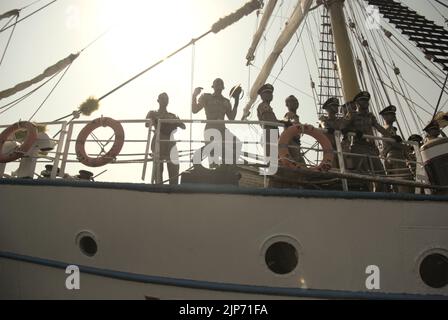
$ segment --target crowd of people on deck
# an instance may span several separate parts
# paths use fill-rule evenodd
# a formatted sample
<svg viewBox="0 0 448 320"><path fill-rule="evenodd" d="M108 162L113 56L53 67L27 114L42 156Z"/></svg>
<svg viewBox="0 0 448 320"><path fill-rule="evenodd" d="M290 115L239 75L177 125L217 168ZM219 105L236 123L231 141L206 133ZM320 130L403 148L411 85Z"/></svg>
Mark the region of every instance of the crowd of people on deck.
<svg viewBox="0 0 448 320"><path fill-rule="evenodd" d="M344 165L348 171L379 176L389 176L412 181L416 174L416 156L415 149L410 143L405 143L396 126L397 119L396 115L397 107L390 105L380 112L384 125L380 123L370 109L371 94L362 91L350 102L343 104L335 97L328 99L321 108L327 113L319 118L320 126L325 132L332 145L335 153L338 147L334 133L337 131L341 133L340 145L344 154ZM235 120L240 100L241 90L232 90L233 106L230 100L223 96L224 86L224 81L218 78L214 80L212 86L213 92L201 94L202 88L195 88L192 97L192 111L195 115L204 109L207 120L225 120L226 116L230 120ZM265 84L257 90L262 102L257 107L258 120L269 124L262 127L268 132L272 130L277 132L280 126L286 127L301 123L298 113L299 101L293 94L285 99L285 104L287 111L283 118L279 119L275 114L271 105L274 94L274 87L270 84ZM163 161L167 163L171 184L177 184L179 173L179 166L170 160L170 153L176 146L175 141L170 141L171 133L178 128L185 129L185 124L180 121L174 123L166 124L160 129L160 140L167 140L159 145L159 159L162 160L157 169L161 176L163 171ZM159 110L148 112L147 119L151 120L152 126L156 127L160 119L180 119L166 109L170 100L166 92L158 96ZM437 138L444 134L440 127L438 122L433 120L424 129L426 137L415 134L411 135L407 141L416 143L420 146ZM290 142L290 155L293 161L305 165L303 154L301 150L301 143L299 135ZM234 143L239 140L226 127L224 123L208 123L205 129L215 129L225 138L231 137ZM381 183L374 183L374 191L413 192L409 187L391 187ZM265 155L270 156L271 135L267 132L265 144ZM375 131L385 138L390 138L380 143L375 143ZM152 150L153 154L157 151L155 145L156 135L152 142ZM336 156L332 168L339 168L339 163ZM206 135L206 143L210 143L210 137Z"/></svg>

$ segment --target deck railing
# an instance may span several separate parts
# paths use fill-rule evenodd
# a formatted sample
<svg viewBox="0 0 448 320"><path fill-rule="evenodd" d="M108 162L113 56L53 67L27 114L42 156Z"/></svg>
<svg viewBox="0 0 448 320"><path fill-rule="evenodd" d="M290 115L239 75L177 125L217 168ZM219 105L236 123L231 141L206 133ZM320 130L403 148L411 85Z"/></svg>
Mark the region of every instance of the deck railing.
<svg viewBox="0 0 448 320"><path fill-rule="evenodd" d="M147 119L138 119L136 120L120 120L121 125L147 126L147 131L143 134L143 138L131 139L126 139L125 144L132 144L139 145L134 152L123 152L110 164L137 164L142 165L141 172L141 180L146 181L149 163L153 163L153 169L150 179L151 183L162 183L164 178L160 176L159 170L154 170L160 163L165 161L160 158L160 144L169 141L181 144L189 144L190 149L178 151L182 162L192 164L192 156L207 144L207 141L200 139L193 140L185 139L164 140L160 138L160 129L165 124L180 122L191 126L202 125L256 126L260 129L264 127L282 127L283 124L274 122L250 121L204 120L160 120L154 131L151 121ZM352 177L359 180L362 175L367 181L381 181L417 187L428 186L429 182L423 166L419 147L417 143L409 141L402 142L414 148L417 162L412 163L416 167L415 181L404 181L400 175L379 176L372 170L373 174L363 173L356 173L348 171L345 165L345 158L350 157L362 157L384 159L380 156L363 155L344 152L341 144L342 134L336 130L335 134L336 148L334 152L337 157L339 167L331 170L340 174L343 190L349 191L348 180ZM50 178L66 177L67 165L79 163L76 157L76 153L71 151L76 140L74 136L77 130L91 121L76 120L71 122L41 123L49 128L54 128L59 134L52 140L55 145L55 149L46 155L29 156L36 159L37 163L52 164L53 168ZM263 154L243 150L244 163L248 165L256 165L260 167L268 167L270 159ZM86 141L100 144L103 149L113 141L113 137L106 139L98 139L93 136ZM315 147L300 146L302 153L314 152L317 160L322 151L319 146ZM253 146L264 149L265 145L259 140L241 141L242 146ZM364 136L364 138L380 142L395 142L395 139L372 136ZM155 134L155 143L156 149L153 156L150 150L152 135ZM0 176L4 176L6 165L2 164L0 168ZM389 159L398 162L404 162L409 165L410 161L402 159ZM270 147L276 147L277 141L273 141ZM267 188L267 178L265 174L264 179ZM8 126L0 126L1 131ZM100 153L90 155L99 157ZM326 133L325 129L317 129L322 131ZM224 139L223 143L230 143ZM193 144L199 147L192 148ZM353 133L348 136L355 136Z"/></svg>

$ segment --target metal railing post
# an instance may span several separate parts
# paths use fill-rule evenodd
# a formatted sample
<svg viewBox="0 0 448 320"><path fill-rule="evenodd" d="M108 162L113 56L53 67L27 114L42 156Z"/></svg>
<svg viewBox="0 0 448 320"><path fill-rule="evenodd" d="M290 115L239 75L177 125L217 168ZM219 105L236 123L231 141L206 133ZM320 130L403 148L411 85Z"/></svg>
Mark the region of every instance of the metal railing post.
<svg viewBox="0 0 448 320"><path fill-rule="evenodd" d="M424 183L426 184L430 184L429 178L424 168L423 160L418 143L413 143L412 145L414 149L416 157L416 182ZM430 195L433 192L429 189L424 189L426 194Z"/></svg>
<svg viewBox="0 0 448 320"><path fill-rule="evenodd" d="M60 177L64 177L67 163L69 150L71 142L73 132L74 124L72 123L70 123L65 141L64 150L62 157L60 172Z"/></svg>
<svg viewBox="0 0 448 320"><path fill-rule="evenodd" d="M1 163L0 166L0 179L3 178L4 172L5 174L6 165L5 163Z"/></svg>
<svg viewBox="0 0 448 320"><path fill-rule="evenodd" d="M61 127L60 136L58 143L57 150L55 156L52 170L51 175L51 179L56 179L57 174L57 170L59 165L62 149L64 142L65 136L67 132L66 130L67 126L67 122L64 122Z"/></svg>
<svg viewBox="0 0 448 320"><path fill-rule="evenodd" d="M155 157L153 157L154 160L153 165L155 168L156 184L161 184L163 181L163 177L161 177L161 173L159 169L160 163L160 136L161 128L163 121L164 120L159 120L157 125L156 128L156 144Z"/></svg>
<svg viewBox="0 0 448 320"><path fill-rule="evenodd" d="M147 141L145 149L144 161L141 179L143 180L141 181L145 181L146 177L147 167L148 165L149 151L151 143L152 129L152 125L153 125L151 120L149 120L148 123L149 125L148 130ZM153 164L154 166L154 161Z"/></svg>
<svg viewBox="0 0 448 320"><path fill-rule="evenodd" d="M341 142L341 137L342 135L340 131L335 131L334 135L336 143L338 160L339 164L340 172L345 175L346 171L344 157ZM348 187L348 183L347 179L342 179L342 183L343 189L345 192L349 191Z"/></svg>

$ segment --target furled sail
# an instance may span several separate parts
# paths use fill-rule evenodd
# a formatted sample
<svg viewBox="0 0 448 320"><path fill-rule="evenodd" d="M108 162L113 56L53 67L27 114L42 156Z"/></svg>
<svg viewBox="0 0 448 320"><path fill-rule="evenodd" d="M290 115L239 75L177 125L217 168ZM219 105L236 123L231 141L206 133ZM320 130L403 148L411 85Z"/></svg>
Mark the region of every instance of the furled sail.
<svg viewBox="0 0 448 320"><path fill-rule="evenodd" d="M313 0L299 0L297 5L294 10L285 27L275 45L273 50L259 74L252 87L250 93L250 99L244 110L243 119L244 121L249 116L252 105L255 103L257 97L257 93L259 89L266 81L272 71L273 68L283 50L290 41L292 37L303 21L309 11L312 4Z"/></svg>
<svg viewBox="0 0 448 320"><path fill-rule="evenodd" d="M247 3L242 7L235 12L223 18L222 18L212 26L212 29L213 33L217 33L231 25L237 22L244 17L251 14L254 11L259 9L262 5L263 1L261 0L251 0L251 1Z"/></svg>
<svg viewBox="0 0 448 320"><path fill-rule="evenodd" d="M12 10L0 15L0 20L12 17L19 16L20 10L16 9Z"/></svg>
<svg viewBox="0 0 448 320"><path fill-rule="evenodd" d="M46 78L48 78L58 73L70 65L79 55L79 53L75 54L71 54L66 58L61 60L55 64L49 67L41 74L30 80L20 83L13 87L0 92L0 100L11 96L30 87L31 86L40 82Z"/></svg>
<svg viewBox="0 0 448 320"><path fill-rule="evenodd" d="M258 46L264 32L272 15L278 0L269 0L268 4L267 4L261 21L257 31L254 36L253 39L250 49L249 49L246 57L247 61L247 65L249 65L255 58L255 52Z"/></svg>

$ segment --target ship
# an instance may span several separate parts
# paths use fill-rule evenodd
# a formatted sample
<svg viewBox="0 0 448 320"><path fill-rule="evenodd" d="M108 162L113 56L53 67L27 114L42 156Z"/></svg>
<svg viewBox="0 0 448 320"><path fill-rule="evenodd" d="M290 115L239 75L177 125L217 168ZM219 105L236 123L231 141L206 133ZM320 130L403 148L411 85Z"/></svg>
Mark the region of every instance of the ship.
<svg viewBox="0 0 448 320"><path fill-rule="evenodd" d="M209 34L222 32L250 16L257 14L257 27L247 57L247 65L253 68L258 46L283 2L251 0L240 8L219 20L209 30L98 99L91 97L76 110L54 121L34 123L28 120L2 124L0 140L0 299L251 299L448 299L448 182L447 178L448 138L439 136L422 145L406 139L406 133L421 133L428 122L436 121L442 130L448 122L440 102L446 90L445 74L448 67L448 31L397 0L295 0L271 53L256 79L249 81L242 120L160 119L155 129L148 119L114 119L105 115L92 120L83 118L97 111L99 102L157 67L187 48L193 47ZM308 163L301 165L280 155L274 161L278 168L270 174L260 137L263 126L281 126L278 122L257 121L254 117L259 87L272 80L276 82L290 60L283 57L279 74L273 74L276 63L296 35L297 44L291 52L291 57L315 20L319 31L316 42L320 49L311 50L316 60L317 81L310 72L310 87L317 114L322 117L327 98L336 97L343 101L339 116L343 117L360 91L372 93L371 111L378 117L381 109L392 103L400 105L399 121L403 144L415 152L414 174L410 180L399 174L383 174L376 172L355 172L346 167L345 158L353 156L342 149L342 132L335 131L336 150L324 146L329 132L315 124L297 124L282 131L302 136L302 151ZM161 127L179 121L190 127L214 123L235 126L237 135L247 130L255 139L241 141L243 152L237 164L208 166L205 161L192 165L192 157L205 147L203 139L190 136L177 142L187 149L179 151L179 158L186 159L176 183L170 184L156 168L166 161L160 157ZM0 92L0 99L16 99L0 107L3 112L20 101L17 95L31 86L65 73L80 53L71 55L45 70L40 76ZM408 64L441 93L439 104L429 112L411 97L426 95L417 88L414 93L399 64ZM139 179L125 177L128 181L115 181L100 175L109 169L131 165L142 171ZM0 32L12 31L20 21L18 10L11 10L0 17L9 21ZM398 143L394 139L375 134L363 137L375 141L380 149L386 143ZM114 130L112 137L95 135L92 131L108 126ZM145 137L134 138L132 127L145 128ZM403 56L402 61L394 61L389 48L396 48ZM387 193L374 190L377 184L388 185ZM86 151L86 145L100 146L100 152ZM152 138L156 146L155 152L150 151ZM408 192L397 191L396 187L406 187ZM316 138L309 143L305 134ZM44 10L52 1L35 11ZM358 133L344 133L350 138Z"/></svg>

